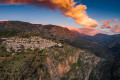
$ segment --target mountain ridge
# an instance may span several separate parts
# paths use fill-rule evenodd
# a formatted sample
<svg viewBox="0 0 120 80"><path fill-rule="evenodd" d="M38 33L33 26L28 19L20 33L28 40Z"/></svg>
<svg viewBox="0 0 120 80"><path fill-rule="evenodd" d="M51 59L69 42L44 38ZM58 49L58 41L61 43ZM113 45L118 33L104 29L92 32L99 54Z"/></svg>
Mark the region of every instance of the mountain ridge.
<svg viewBox="0 0 120 80"><path fill-rule="evenodd" d="M66 28L54 25L49 25L35 24L31 24L26 22L14 21L7 21L3 22L0 22L0 37L9 37L13 36L22 37L39 36L43 38L51 39L52 40L56 40L62 43L67 45L66 48L62 48L64 54L59 56L65 57L66 51L65 49L69 50L67 51L71 50L71 47L68 48L68 46L70 46L74 47L74 49L81 49L85 51L85 55L81 54L82 57L80 59L85 59L79 61L83 61L81 63L85 64L84 65L82 68L85 70L83 67L85 66L87 67L86 63L83 63L84 61L84 60L87 62L90 62L86 60L88 59L91 61L93 58L95 62L95 59L100 59L100 61L101 61L99 65L95 65L98 67L89 67L90 70L86 70L85 77L86 75L86 80L118 80L120 76L116 75L117 76L119 77L116 79L115 78L111 72L116 70L114 65L116 65L119 63L115 63L117 58L116 57L115 53L114 48L115 47L118 45L119 39L119 35L114 35L98 34L94 35L96 36L91 36L83 34L81 34L75 31L70 30ZM82 79L82 78L77 76L81 74L76 75L75 73L70 70L69 73L65 73L65 76L63 77L65 80L69 77L68 75L74 74L74 76L70 77L69 80L77 78L76 80L78 79ZM77 57L78 60L75 62L74 67L71 67L72 70L75 71L77 70L77 68L74 68L78 66L78 70L82 70L81 69L78 61L79 59ZM53 50L53 53L57 51L55 50L61 51L61 48L55 48L49 50ZM95 74L98 73L100 72L100 74L105 74L107 75L102 75L100 79L96 78L99 77L101 76ZM50 69L52 66L48 65L49 66L49 73L51 73L51 70L54 72L54 70ZM52 80L56 79L54 74L52 78ZM53 55L52 53L50 57L50 61L52 59L51 56ZM118 52L116 54L119 55L119 49ZM99 70L103 68L102 72ZM57 75L57 80L59 77L57 73ZM92 56L90 58L90 60L88 56ZM68 57L70 55L67 53ZM61 52L57 52L58 54ZM84 72L83 74L80 75L84 75ZM55 60L51 61L54 62L54 61ZM66 66L69 67L69 65ZM48 61L49 63L49 58ZM57 63L53 64L54 65ZM61 71L61 66L60 69ZM115 74L114 71L113 73ZM118 49L117 47L116 49ZM93 57L94 55L94 59ZM64 65L66 65L65 63ZM119 69L118 67L117 69ZM55 58L55 55L54 56ZM93 62L92 63L93 65ZM105 65L102 65L103 64ZM113 76L113 79L112 78Z"/></svg>

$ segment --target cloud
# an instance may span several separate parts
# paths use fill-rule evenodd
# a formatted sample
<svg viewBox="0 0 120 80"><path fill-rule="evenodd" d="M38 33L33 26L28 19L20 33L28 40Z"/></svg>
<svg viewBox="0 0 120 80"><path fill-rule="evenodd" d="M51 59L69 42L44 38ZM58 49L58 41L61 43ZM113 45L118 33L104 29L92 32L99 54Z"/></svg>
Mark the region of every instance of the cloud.
<svg viewBox="0 0 120 80"><path fill-rule="evenodd" d="M117 23L118 21L118 19L114 19L116 20L103 21L102 20L103 25L100 27L103 29L109 29L111 32L116 33L120 33L120 24L114 25L110 25L113 23Z"/></svg>
<svg viewBox="0 0 120 80"><path fill-rule="evenodd" d="M118 19L115 19L114 22L117 23L118 21Z"/></svg>
<svg viewBox="0 0 120 80"><path fill-rule="evenodd" d="M103 23L101 27L102 29L106 28L110 29L115 27L115 26L110 24L115 23L119 22L118 21L118 19L114 19L116 20L103 21L101 22Z"/></svg>
<svg viewBox="0 0 120 80"><path fill-rule="evenodd" d="M117 23L118 21L118 19L114 19L116 20L110 20L108 21L110 25L112 23Z"/></svg>
<svg viewBox="0 0 120 80"><path fill-rule="evenodd" d="M94 29L92 28L80 28L68 26L63 25L59 25L65 28L68 28L69 30L76 31L82 34L93 36L99 33L105 33L103 31Z"/></svg>
<svg viewBox="0 0 120 80"><path fill-rule="evenodd" d="M93 36L99 33L103 33L104 35L104 32L100 30L93 29L87 28L82 28L78 29L81 31L78 32L88 35Z"/></svg>
<svg viewBox="0 0 120 80"><path fill-rule="evenodd" d="M109 24L109 22L107 21L102 21L103 25L104 26L108 26ZM112 20L109 21L112 22Z"/></svg>
<svg viewBox="0 0 120 80"><path fill-rule="evenodd" d="M6 21L10 21L8 20L0 20L0 22Z"/></svg>
<svg viewBox="0 0 120 80"><path fill-rule="evenodd" d="M115 27L110 30L114 33L120 33L120 24L116 25L113 26Z"/></svg>
<svg viewBox="0 0 120 80"><path fill-rule="evenodd" d="M57 8L62 11L63 14L67 17L72 17L75 21L76 23L83 26L87 28L92 28L96 27L99 23L95 20L91 18L90 19L85 10L87 9L86 5L82 5L82 4L75 6L76 4L77 3L73 1L75 0L0 0L0 4L4 5L7 4L5 5L14 4L24 4L31 5L35 5L39 7L44 7L54 10Z"/></svg>

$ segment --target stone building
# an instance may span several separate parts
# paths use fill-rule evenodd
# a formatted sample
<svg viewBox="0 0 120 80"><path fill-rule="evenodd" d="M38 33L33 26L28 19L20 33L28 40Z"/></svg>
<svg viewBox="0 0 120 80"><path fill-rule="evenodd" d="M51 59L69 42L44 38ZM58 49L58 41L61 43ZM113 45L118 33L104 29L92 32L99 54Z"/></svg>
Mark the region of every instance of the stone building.
<svg viewBox="0 0 120 80"><path fill-rule="evenodd" d="M59 47L63 45L61 43L57 43L50 40L44 39L43 39L40 37L34 37L24 38L13 37L9 38L3 38L4 42L3 40L3 44L5 44L6 50L10 52L12 51L10 50L14 50L16 52L20 51L20 49L21 51L23 47L25 50L30 49L34 50L37 49L41 50L47 48L54 46L59 46Z"/></svg>

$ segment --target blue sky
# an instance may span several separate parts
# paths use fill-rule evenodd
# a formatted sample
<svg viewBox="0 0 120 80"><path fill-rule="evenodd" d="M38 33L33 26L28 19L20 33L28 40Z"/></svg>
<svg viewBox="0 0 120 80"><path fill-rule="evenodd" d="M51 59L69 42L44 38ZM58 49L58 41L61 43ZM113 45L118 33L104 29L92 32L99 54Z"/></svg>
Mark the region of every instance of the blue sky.
<svg viewBox="0 0 120 80"><path fill-rule="evenodd" d="M39 9L38 7L25 5L0 5L0 20L15 20L29 22L36 23L49 24L64 25L75 26L81 28L79 27L83 27L81 26L76 24L74 20L71 18L65 17L64 14L63 16L59 10L53 11L45 8L41 8ZM79 4L83 4L87 6L87 10L86 10L89 17L94 19L98 21L99 22L105 20L111 20L118 19L120 22L120 0L74 0Z"/></svg>

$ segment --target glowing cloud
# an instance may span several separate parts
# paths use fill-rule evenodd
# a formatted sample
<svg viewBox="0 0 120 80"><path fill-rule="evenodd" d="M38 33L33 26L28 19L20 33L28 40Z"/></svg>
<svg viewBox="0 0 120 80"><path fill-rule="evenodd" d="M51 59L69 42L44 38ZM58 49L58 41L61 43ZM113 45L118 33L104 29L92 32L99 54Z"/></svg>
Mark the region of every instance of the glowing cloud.
<svg viewBox="0 0 120 80"><path fill-rule="evenodd" d="M113 28L115 27L109 24L116 23L118 22L118 19L114 19L116 20L103 21L102 22L103 24L101 28L103 29L106 28L111 29L109 28Z"/></svg>
<svg viewBox="0 0 120 80"><path fill-rule="evenodd" d="M5 5L14 4L22 4L35 5L40 7L44 7L54 10L57 8L62 11L63 14L67 17L72 17L76 22L78 24L88 28L93 28L97 26L98 24L99 23L95 20L91 18L90 19L85 10L88 8L86 6L81 4L76 6L75 7L76 3L76 2L73 1L75 0L0 0L0 4L5 4L3 5L7 4Z"/></svg>
<svg viewBox="0 0 120 80"><path fill-rule="evenodd" d="M114 22L117 23L118 21L118 19L115 19Z"/></svg>
<svg viewBox="0 0 120 80"><path fill-rule="evenodd" d="M105 34L106 33L100 30L93 29L87 28L80 28L79 30L81 31L79 32L87 35L93 36L99 33L101 33Z"/></svg>
<svg viewBox="0 0 120 80"><path fill-rule="evenodd" d="M10 21L8 20L0 20L0 22L6 21Z"/></svg>
<svg viewBox="0 0 120 80"><path fill-rule="evenodd" d="M114 33L120 33L120 24L116 25L113 26L115 27L110 30Z"/></svg>
<svg viewBox="0 0 120 80"><path fill-rule="evenodd" d="M69 30L76 31L83 34L93 36L99 33L105 33L103 32L102 31L90 28L80 28L68 26L63 25L59 25L65 28L68 28Z"/></svg>
<svg viewBox="0 0 120 80"><path fill-rule="evenodd" d="M103 21L102 22L103 24L101 28L103 29L107 29L106 28L110 30L111 32L116 33L120 33L120 24L116 25L110 25L113 23L117 23L118 21L116 18L115 20Z"/></svg>

